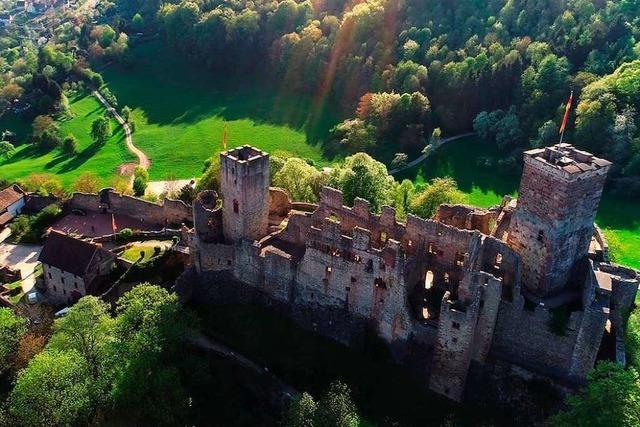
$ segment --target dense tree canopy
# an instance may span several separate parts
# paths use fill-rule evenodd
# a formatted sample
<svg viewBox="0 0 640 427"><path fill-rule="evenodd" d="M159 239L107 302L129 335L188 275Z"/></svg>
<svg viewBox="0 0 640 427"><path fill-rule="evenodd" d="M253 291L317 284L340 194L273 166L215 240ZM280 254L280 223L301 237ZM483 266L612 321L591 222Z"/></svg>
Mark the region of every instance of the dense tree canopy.
<svg viewBox="0 0 640 427"><path fill-rule="evenodd" d="M172 47L191 60L211 68L270 75L287 90L314 93L320 104L331 101L332 108L352 117L335 126L330 139L352 151L418 153L425 145L433 127L439 126L445 135L470 130L475 119L487 140L495 141L508 156L531 145L541 146L558 140L553 130L558 127L569 92L574 90L574 104L579 103L574 135L573 114L565 139L603 155L611 156L618 166L613 174L639 178L640 170L635 115L638 108L636 70L639 57L640 7L633 1L606 2L497 0L444 2L429 0L347 2L343 0L320 2L289 0L266 2L205 2L197 0L163 3L156 0L118 1L115 8L136 27L156 25ZM104 28L102 35L114 39L113 33ZM599 99L604 91L612 98Z"/></svg>
<svg viewBox="0 0 640 427"><path fill-rule="evenodd" d="M141 283L117 302L115 318L111 316L109 306L94 296L82 297L63 318L55 320L53 335L44 350L29 362L28 366L19 372L15 386L8 399L8 415L13 425L45 426L101 424L101 416L114 421L127 419L127 423L150 424L181 424L190 402L182 385L181 345L193 323L193 317L183 309L176 296L156 286ZM7 344L15 347L14 338Z"/></svg>
<svg viewBox="0 0 640 427"><path fill-rule="evenodd" d="M346 158L343 164L333 170L330 175L328 181L328 185L341 189L343 193L344 204L352 206L354 199L358 197L369 201L373 210L376 211L380 210L383 205L390 204L394 185L394 179L389 175L386 167L381 163L375 160L365 153L358 153Z"/></svg>
<svg viewBox="0 0 640 427"><path fill-rule="evenodd" d="M587 386L583 393L568 397L568 410L553 418L552 424L558 427L583 426L587 427L606 426L615 426L628 427L640 425L640 378L634 368L626 369L615 362L601 362L589 373Z"/></svg>
<svg viewBox="0 0 640 427"><path fill-rule="evenodd" d="M12 367L16 352L21 338L26 334L28 321L24 318L17 315L9 308L0 308L0 373L3 373Z"/></svg>

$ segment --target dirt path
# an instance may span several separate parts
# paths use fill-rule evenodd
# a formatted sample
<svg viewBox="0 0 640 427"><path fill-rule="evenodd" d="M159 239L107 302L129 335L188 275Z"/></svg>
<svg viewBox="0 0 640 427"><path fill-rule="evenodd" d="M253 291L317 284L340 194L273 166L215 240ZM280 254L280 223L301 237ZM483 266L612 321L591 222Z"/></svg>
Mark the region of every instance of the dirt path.
<svg viewBox="0 0 640 427"><path fill-rule="evenodd" d="M395 169L389 171L389 174L393 175L400 172L415 166L424 161L429 155L423 153L422 155L410 162L405 165L405 166ZM474 135L474 131L442 139L439 145L438 144L438 149L444 145L450 142L464 138L469 136Z"/></svg>
<svg viewBox="0 0 640 427"><path fill-rule="evenodd" d="M261 366L248 358L234 351L225 345L218 342L214 342L211 338L197 331L193 331L186 337L188 342L197 347L214 353L226 358L234 361L245 368L250 370L260 375L266 375L277 385L282 395L288 400L294 399L300 395L300 392L293 387L283 382L266 368Z"/></svg>
<svg viewBox="0 0 640 427"><path fill-rule="evenodd" d="M131 130L129 124L124 119L107 101L99 92L94 90L92 93L115 118L125 131L125 137L128 150L137 156L139 166L145 169L149 169L151 162L144 152L134 145L133 142Z"/></svg>

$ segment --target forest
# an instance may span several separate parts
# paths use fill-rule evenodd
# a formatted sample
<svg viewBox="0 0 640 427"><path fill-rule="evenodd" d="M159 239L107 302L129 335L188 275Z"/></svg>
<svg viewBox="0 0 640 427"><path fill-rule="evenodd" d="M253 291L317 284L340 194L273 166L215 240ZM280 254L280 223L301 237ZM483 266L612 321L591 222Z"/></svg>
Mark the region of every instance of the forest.
<svg viewBox="0 0 640 427"><path fill-rule="evenodd" d="M351 152L366 150L372 153L420 152L430 142L434 130L449 135L471 130L500 147L506 158L517 158L523 149L547 145L558 140L558 130L569 94L573 91L573 107L565 140L614 162L613 188L624 192L640 187L640 134L636 125L640 83L640 45L637 41L640 30L640 1L628 0L611 2L578 0L506 1L377 0L350 2L339 0L317 1L191 1L173 2L118 0L108 12L123 25L135 19L158 29L177 53L212 72L229 71L265 75L292 91L313 94L318 107L328 104L349 119L332 129L332 142Z"/></svg>

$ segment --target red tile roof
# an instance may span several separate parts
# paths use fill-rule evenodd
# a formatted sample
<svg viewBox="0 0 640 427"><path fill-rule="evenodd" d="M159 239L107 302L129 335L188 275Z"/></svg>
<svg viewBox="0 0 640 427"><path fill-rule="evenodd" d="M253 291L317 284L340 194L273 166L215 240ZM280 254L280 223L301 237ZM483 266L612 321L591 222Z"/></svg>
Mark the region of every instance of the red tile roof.
<svg viewBox="0 0 640 427"><path fill-rule="evenodd" d="M16 185L12 185L0 191L0 212L4 211L10 206L18 201L25 196L20 188Z"/></svg>
<svg viewBox="0 0 640 427"><path fill-rule="evenodd" d="M63 271L68 272L77 276L83 276L89 267L94 256L97 251L105 251L100 245L80 240L58 231L52 230L49 235L46 241L39 257L39 261L45 264L58 268Z"/></svg>

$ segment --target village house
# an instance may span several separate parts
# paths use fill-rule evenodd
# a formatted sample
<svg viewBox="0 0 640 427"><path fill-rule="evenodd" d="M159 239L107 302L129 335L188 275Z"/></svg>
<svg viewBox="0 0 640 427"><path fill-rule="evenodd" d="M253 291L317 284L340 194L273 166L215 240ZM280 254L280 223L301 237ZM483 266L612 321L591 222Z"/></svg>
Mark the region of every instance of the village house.
<svg viewBox="0 0 640 427"><path fill-rule="evenodd" d="M24 206L25 202L25 193L18 185L14 184L0 191L0 228L4 227L9 222L19 214Z"/></svg>
<svg viewBox="0 0 640 427"><path fill-rule="evenodd" d="M108 275L114 262L115 256L99 244L83 241L66 234L53 230L51 230L38 260L42 263L45 288L44 292L49 302L54 303L66 304L74 302L86 294L94 294L99 292L101 279Z"/></svg>

